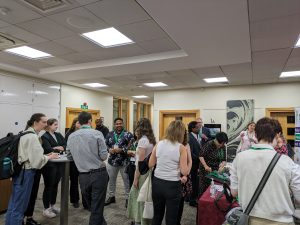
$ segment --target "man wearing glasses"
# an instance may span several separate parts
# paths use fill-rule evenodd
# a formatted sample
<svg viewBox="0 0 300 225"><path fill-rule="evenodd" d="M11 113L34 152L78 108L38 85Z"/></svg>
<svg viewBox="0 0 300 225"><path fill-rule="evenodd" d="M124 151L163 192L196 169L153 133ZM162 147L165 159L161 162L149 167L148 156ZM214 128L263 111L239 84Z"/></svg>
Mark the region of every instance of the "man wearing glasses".
<svg viewBox="0 0 300 225"><path fill-rule="evenodd" d="M210 135L210 130L208 128L204 127L203 121L202 118L197 118L196 120L199 131L199 135L198 133L199 139L198 139L199 141L201 146L202 146L207 142L210 140L212 140L211 133Z"/></svg>

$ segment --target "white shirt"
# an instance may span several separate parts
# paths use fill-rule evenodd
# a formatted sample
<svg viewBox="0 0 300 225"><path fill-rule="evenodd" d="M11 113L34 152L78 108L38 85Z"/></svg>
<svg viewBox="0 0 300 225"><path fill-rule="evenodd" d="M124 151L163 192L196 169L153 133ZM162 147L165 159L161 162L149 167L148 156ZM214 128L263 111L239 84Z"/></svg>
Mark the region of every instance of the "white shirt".
<svg viewBox="0 0 300 225"><path fill-rule="evenodd" d="M140 140L138 142L137 148L136 152L135 165L138 166L139 158L140 148L145 149L145 159L152 151L154 146L149 141L149 140L145 134L144 136L142 136Z"/></svg>
<svg viewBox="0 0 300 225"><path fill-rule="evenodd" d="M173 143L167 140L162 140L157 144L156 151L157 162L155 171L154 172L154 176L160 179L166 180L169 181L179 181L180 179L180 163L179 165L180 157L180 143Z"/></svg>
<svg viewBox="0 0 300 225"><path fill-rule="evenodd" d="M289 157L282 155L272 172L265 186L255 204L250 214L252 216L279 222L288 223L293 222L292 216L294 212L294 207L291 200L290 191L291 190L296 200L300 202L300 167L292 161ZM272 159L276 153L272 146L265 144L256 144L252 146L255 148L268 149L266 150L247 150L242 152L237 155L233 162L230 179L231 181L231 189L238 191L239 200L243 210L245 210L251 199L261 179Z"/></svg>

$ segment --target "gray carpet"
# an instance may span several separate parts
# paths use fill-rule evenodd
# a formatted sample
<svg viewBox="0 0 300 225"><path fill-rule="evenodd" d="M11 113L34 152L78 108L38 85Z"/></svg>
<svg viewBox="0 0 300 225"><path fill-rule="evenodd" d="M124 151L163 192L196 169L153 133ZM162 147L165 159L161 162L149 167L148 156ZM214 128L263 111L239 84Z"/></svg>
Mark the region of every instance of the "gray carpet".
<svg viewBox="0 0 300 225"><path fill-rule="evenodd" d="M129 225L131 221L126 217L125 202L123 184L121 177L118 177L116 199L117 203L105 207L104 214L108 225ZM51 219L45 218L42 214L43 207L42 202L42 193L44 185L41 182L37 200L34 214L34 218L38 221L43 225L59 225L59 217ZM89 217L89 212L83 209L82 204L79 209L75 209L70 203L69 208L69 225L88 225ZM190 207L186 202L185 204L182 221L181 225L196 225L196 208ZM0 214L0 224L4 225L5 214ZM60 189L57 199L57 205L59 206L60 202Z"/></svg>

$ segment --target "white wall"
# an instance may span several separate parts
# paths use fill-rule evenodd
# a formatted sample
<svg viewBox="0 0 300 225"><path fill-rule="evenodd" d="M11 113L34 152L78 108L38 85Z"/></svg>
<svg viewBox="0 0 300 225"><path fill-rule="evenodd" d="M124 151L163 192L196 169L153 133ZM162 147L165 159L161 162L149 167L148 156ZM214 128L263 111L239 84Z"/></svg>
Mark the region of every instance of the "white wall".
<svg viewBox="0 0 300 225"><path fill-rule="evenodd" d="M243 86L237 86L195 89L157 92L154 95L154 130L156 137L159 137L159 110L185 110L200 109L200 114L204 121L204 123L211 123L211 119L216 123L222 124L222 130L226 132L226 102L229 100L233 100L254 99L255 110L254 111L254 117L255 121L264 116L265 116L265 108L290 107L296 107L300 106L300 83L284 83L280 84L253 85Z"/></svg>
<svg viewBox="0 0 300 225"><path fill-rule="evenodd" d="M113 118L113 96L109 95L96 91L89 90L67 85L61 84L61 114L60 129L62 133L64 133L66 122L66 107L80 108L83 102L87 102L89 109L100 110L100 115L104 117L104 123L111 131Z"/></svg>
<svg viewBox="0 0 300 225"><path fill-rule="evenodd" d="M17 133L25 129L26 124L33 113L43 113L49 117L59 119L60 113L60 105L59 107L60 97L59 84L54 83L21 76L3 71L0 71L0 119L1 117L0 126L0 138L4 136L9 132Z"/></svg>

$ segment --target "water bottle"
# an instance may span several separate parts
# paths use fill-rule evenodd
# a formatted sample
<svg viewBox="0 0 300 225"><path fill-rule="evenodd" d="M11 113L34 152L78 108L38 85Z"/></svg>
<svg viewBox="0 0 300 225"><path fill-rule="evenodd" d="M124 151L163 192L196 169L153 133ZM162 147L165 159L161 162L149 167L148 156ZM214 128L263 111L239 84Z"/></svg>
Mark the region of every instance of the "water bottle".
<svg viewBox="0 0 300 225"><path fill-rule="evenodd" d="M210 196L211 198L215 198L216 192L215 183L214 185L214 181L212 178L210 188Z"/></svg>

